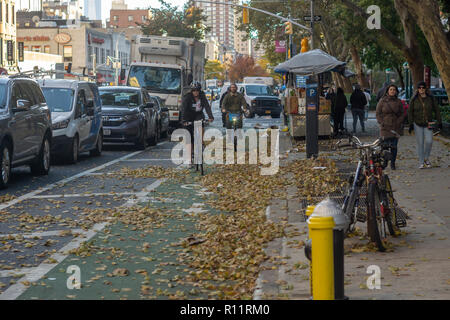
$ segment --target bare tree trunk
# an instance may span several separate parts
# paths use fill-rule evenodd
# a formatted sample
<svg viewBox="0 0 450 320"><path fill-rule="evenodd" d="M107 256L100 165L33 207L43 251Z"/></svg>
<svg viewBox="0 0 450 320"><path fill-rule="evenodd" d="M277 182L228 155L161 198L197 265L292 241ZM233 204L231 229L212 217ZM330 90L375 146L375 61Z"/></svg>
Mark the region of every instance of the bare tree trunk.
<svg viewBox="0 0 450 320"><path fill-rule="evenodd" d="M413 18L407 9L402 3L402 0L395 0L394 4L403 26L404 32L404 38L405 44L408 49L408 54L404 56L408 62L412 77L414 85L416 85L419 81L423 81L424 77L424 63L421 54L420 49L420 45L418 41L415 29L416 25ZM415 7L419 7L416 2Z"/></svg>
<svg viewBox="0 0 450 320"><path fill-rule="evenodd" d="M433 59L439 71L446 88L450 88L450 62L449 58L450 48L450 41L444 29L439 16L439 6L437 1L420 1L420 5L416 0L396 0L396 3L407 9L407 10L413 18L424 34L430 47Z"/></svg>
<svg viewBox="0 0 450 320"><path fill-rule="evenodd" d="M404 77L403 76L401 67L397 66L394 67L394 68L396 71L399 77L400 83L401 88L405 89Z"/></svg>
<svg viewBox="0 0 450 320"><path fill-rule="evenodd" d="M363 67L359 54L358 50L355 45L351 46L350 51L354 65L355 65L358 82L362 88L369 88L369 85L366 77L363 71Z"/></svg>

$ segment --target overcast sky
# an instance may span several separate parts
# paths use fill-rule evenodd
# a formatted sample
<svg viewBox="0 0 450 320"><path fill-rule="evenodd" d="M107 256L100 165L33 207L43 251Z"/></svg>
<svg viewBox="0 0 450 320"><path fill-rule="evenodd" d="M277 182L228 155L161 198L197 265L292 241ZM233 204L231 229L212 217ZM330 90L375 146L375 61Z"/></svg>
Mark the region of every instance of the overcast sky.
<svg viewBox="0 0 450 320"><path fill-rule="evenodd" d="M160 4L158 0L125 0L126 4L128 5L128 9L154 7L159 8ZM103 0L102 3L102 20L104 20L109 17L109 12L111 8L111 1L109 0ZM166 0L166 2L172 5L175 5L179 7L182 7L186 1L187 0Z"/></svg>

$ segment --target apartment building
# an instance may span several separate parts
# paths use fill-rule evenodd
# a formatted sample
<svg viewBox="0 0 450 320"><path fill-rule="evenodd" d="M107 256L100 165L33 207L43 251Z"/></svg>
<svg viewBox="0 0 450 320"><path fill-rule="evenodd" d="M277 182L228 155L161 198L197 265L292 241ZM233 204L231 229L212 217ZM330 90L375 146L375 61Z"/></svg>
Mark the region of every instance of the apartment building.
<svg viewBox="0 0 450 320"><path fill-rule="evenodd" d="M14 0L2 0L0 3L0 64L2 69L1 72L7 71L8 73L16 70L17 66L17 53L16 30L16 9Z"/></svg>
<svg viewBox="0 0 450 320"><path fill-rule="evenodd" d="M215 38L221 46L225 46L229 49L234 48L235 44L235 17L234 8L228 5L219 4L219 2L224 2L237 3L237 0L210 0L218 3L202 3L194 1L194 5L199 8L203 9L203 13L207 18L205 25L211 28L210 32L206 36L206 38Z"/></svg>

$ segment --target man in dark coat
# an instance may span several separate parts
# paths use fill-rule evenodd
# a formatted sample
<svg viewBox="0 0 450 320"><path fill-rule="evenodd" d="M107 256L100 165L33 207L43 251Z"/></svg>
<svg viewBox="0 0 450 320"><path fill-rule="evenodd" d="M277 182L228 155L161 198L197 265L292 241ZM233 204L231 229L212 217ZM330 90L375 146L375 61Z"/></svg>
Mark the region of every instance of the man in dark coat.
<svg viewBox="0 0 450 320"><path fill-rule="evenodd" d="M353 117L353 132L355 135L356 131L356 127L358 118L359 118L361 127L362 128L362 132L365 132L364 119L364 109L367 103L367 100L365 95L362 91L360 86L356 83L355 88L350 98L351 109Z"/></svg>

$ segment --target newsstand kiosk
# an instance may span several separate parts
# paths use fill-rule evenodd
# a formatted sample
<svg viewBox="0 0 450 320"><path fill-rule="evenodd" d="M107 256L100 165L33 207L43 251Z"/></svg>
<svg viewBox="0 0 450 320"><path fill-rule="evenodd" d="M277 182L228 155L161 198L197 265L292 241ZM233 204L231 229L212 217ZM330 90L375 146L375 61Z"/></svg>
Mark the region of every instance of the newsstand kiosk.
<svg viewBox="0 0 450 320"><path fill-rule="evenodd" d="M331 71L338 72L344 75L346 63L338 60L319 49L315 49L304 53L301 53L275 67L276 72L285 74L287 79L285 95L282 99L284 106L284 112L287 118L290 133L292 137L306 137L306 153L308 158L318 156L318 140L319 136L325 136L329 137L331 134L331 101L324 98L321 93L323 87L331 84Z"/></svg>

